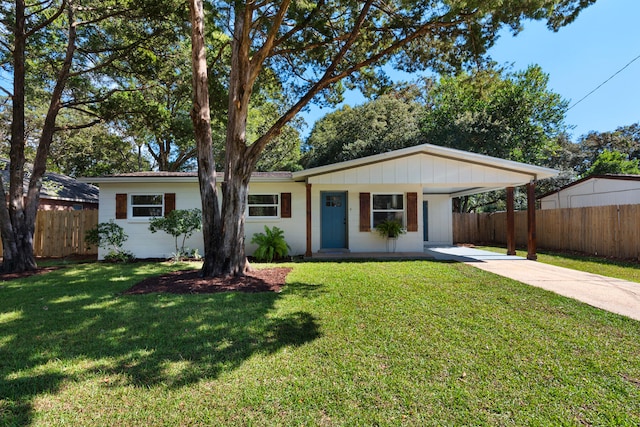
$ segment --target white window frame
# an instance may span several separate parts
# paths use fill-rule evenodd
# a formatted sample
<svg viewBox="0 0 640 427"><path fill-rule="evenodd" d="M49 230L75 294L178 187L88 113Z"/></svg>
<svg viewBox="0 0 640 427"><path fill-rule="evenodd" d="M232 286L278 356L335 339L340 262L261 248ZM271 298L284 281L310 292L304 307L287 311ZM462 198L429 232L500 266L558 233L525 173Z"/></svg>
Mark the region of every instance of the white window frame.
<svg viewBox="0 0 640 427"><path fill-rule="evenodd" d="M143 221L141 222L149 221L153 218L161 217L164 215L165 207L164 193L133 193L129 194L128 207L128 217L132 221ZM138 208L143 207L155 208L160 207L160 215L156 216L140 216L134 215L134 208ZM161 203L160 205L156 204L134 204L134 198L138 196L143 196L160 197Z"/></svg>
<svg viewBox="0 0 640 427"><path fill-rule="evenodd" d="M406 199L404 193L388 192L382 193L371 193L371 228L373 229L377 226L375 219L375 213L381 213L379 212L390 213L401 213L402 217L401 223L403 227L405 227L406 217ZM402 201L402 209L386 208L388 209L376 209L374 200L376 196L399 196Z"/></svg>
<svg viewBox="0 0 640 427"><path fill-rule="evenodd" d="M252 193L248 195L247 206L247 218L252 219L280 219L281 210L280 205L281 201L281 197L280 193ZM251 207L275 207L276 211L276 215L251 215ZM273 203L250 203L249 201L252 196L275 196L277 202Z"/></svg>

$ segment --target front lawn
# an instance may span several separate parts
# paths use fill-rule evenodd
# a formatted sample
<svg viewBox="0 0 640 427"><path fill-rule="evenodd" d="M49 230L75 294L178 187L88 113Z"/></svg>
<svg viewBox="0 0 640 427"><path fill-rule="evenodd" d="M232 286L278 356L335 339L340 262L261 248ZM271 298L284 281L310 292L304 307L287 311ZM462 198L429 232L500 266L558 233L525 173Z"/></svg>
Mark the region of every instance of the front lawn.
<svg viewBox="0 0 640 427"><path fill-rule="evenodd" d="M282 293L183 295L158 294L125 296L118 294L145 277L177 268L168 264L136 264L128 265L82 264L35 277L0 284L0 425L69 426L123 426L420 425L591 425L632 426L640 423L640 323L548 292L487 273L464 264L418 261L414 262L296 263Z"/></svg>

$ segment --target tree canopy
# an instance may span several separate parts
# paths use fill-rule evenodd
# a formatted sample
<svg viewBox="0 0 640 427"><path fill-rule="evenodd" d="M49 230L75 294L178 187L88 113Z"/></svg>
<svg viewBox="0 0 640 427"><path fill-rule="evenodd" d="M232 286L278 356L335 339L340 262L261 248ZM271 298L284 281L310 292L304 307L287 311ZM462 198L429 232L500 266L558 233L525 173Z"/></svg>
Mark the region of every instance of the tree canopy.
<svg viewBox="0 0 640 427"><path fill-rule="evenodd" d="M417 101L404 98L400 94L393 93L383 95L371 101L352 108L347 106L328 114L316 122L306 142L307 151L304 156L304 167L310 167L319 166L394 150L418 144L421 140L419 125L425 107Z"/></svg>
<svg viewBox="0 0 640 427"><path fill-rule="evenodd" d="M640 171L639 167L640 161L639 159L630 159L628 154L623 153L619 151L613 151L605 149L605 150L601 152L584 175L587 176L592 175L615 174L627 174L640 175Z"/></svg>
<svg viewBox="0 0 640 427"><path fill-rule="evenodd" d="M422 121L422 134L426 142L517 161L547 165L557 148L557 137L567 130L564 120L568 102L548 88L548 77L539 66L530 66L525 71L503 72L493 69L474 70L471 74L464 72L454 76L441 78L432 92L432 108L428 109Z"/></svg>
<svg viewBox="0 0 640 427"><path fill-rule="evenodd" d="M62 130L84 129L100 122L96 107L118 91L130 89L126 84L140 58L150 51L159 37L173 32L176 19L161 19L180 9L165 2L105 0L100 1L58 0L26 4L23 0L0 0L0 68L12 77L12 88L1 88L10 101L9 186L8 194L0 182L0 199L9 201L0 205L0 222L3 247L3 271L22 271L36 268L33 252L33 236L40 191L55 133ZM31 139L27 131L27 110L35 107L43 107L42 121ZM32 167L27 191L23 185L29 145L33 148ZM79 118L73 123L63 123L57 120L62 109L73 110Z"/></svg>

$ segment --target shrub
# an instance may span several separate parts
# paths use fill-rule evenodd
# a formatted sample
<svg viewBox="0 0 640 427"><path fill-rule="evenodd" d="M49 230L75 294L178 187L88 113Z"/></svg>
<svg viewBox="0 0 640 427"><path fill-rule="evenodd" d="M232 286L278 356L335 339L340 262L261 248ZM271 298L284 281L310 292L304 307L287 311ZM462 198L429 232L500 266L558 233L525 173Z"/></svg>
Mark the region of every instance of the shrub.
<svg viewBox="0 0 640 427"><path fill-rule="evenodd" d="M290 249L284 238L284 231L275 226L271 229L265 225L264 228L266 233L255 233L252 238L251 243L259 245L254 254L254 256L257 260L262 261L270 262L276 259L286 257L288 254Z"/></svg>
<svg viewBox="0 0 640 427"><path fill-rule="evenodd" d="M189 210L173 210L164 217L157 217L150 220L149 230L153 233L159 231L163 231L174 237L175 243L175 252L172 257L175 259L180 259L188 256L191 251L185 248L185 241L192 235L194 231L201 229L202 225L202 217L200 209L191 209ZM178 238L182 236L181 247L178 246Z"/></svg>
<svg viewBox="0 0 640 427"><path fill-rule="evenodd" d="M130 252L122 249L122 245L126 242L128 236L122 227L118 225L112 220L108 222L100 223L94 228L86 232L85 239L90 244L95 245L108 251L104 258L106 261L115 262L129 262L135 259L134 255Z"/></svg>

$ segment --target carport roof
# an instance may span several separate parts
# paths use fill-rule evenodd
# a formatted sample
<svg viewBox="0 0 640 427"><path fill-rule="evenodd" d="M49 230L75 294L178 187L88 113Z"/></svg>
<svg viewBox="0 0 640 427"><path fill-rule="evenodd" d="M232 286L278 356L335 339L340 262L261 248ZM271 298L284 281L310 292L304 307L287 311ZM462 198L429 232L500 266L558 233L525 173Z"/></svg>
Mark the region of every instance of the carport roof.
<svg viewBox="0 0 640 427"><path fill-rule="evenodd" d="M308 169L293 173L293 179L299 181L304 180L310 183L329 184L422 184L424 194L448 194L452 196L460 196L523 185L533 181L552 177L558 174L557 170L429 144L415 146L357 159Z"/></svg>

